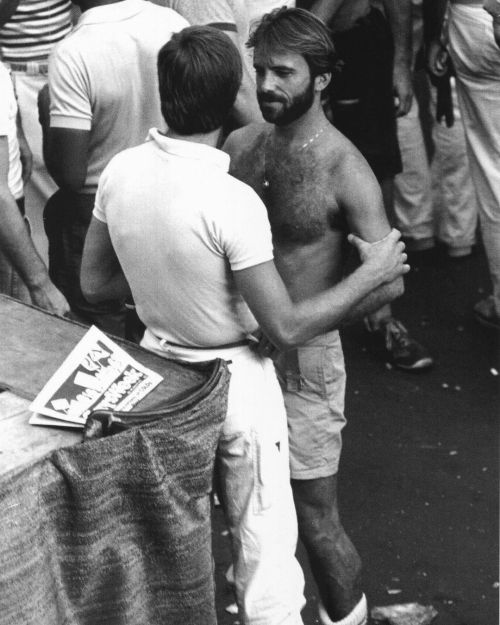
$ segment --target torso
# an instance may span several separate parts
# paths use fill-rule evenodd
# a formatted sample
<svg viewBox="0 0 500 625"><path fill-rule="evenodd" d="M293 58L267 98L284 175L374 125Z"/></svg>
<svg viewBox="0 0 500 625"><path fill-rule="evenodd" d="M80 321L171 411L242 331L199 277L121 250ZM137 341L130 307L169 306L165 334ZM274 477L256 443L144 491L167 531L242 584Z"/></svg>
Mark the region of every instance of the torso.
<svg viewBox="0 0 500 625"><path fill-rule="evenodd" d="M288 151L283 144L273 145L270 125L260 125L253 136L237 154L231 153L231 172L234 176L252 186L265 203L272 230L276 264L294 300L310 296L325 289L339 281L341 274L342 243L345 237L345 219L335 197L335 167L331 152L331 134L337 132L330 126L315 143L302 150ZM266 179L270 183L267 189L263 184Z"/></svg>

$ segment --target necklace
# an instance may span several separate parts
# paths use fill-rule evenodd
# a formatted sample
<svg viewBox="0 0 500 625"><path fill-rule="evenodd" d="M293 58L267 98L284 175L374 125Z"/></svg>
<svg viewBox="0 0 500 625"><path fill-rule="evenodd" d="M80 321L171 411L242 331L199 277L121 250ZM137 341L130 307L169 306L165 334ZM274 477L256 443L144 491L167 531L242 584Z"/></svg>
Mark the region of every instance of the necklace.
<svg viewBox="0 0 500 625"><path fill-rule="evenodd" d="M267 148L269 141L271 133L269 133L265 141L263 154L264 174L262 184L262 188L265 190L269 189L270 185L269 179L267 175L266 160L266 156ZM297 152L300 152L306 148L314 142L326 129L329 125L331 124L327 123L318 131L297 149Z"/></svg>

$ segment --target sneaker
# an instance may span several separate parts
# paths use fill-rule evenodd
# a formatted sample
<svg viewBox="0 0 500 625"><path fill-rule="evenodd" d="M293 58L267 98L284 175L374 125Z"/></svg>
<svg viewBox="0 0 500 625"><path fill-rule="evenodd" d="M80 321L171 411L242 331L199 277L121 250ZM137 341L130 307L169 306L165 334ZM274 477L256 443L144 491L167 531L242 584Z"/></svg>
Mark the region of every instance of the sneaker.
<svg viewBox="0 0 500 625"><path fill-rule="evenodd" d="M500 319L497 313L496 313L493 296L488 296L488 297L478 302L473 309L475 319L483 325L495 329L500 330Z"/></svg>
<svg viewBox="0 0 500 625"><path fill-rule="evenodd" d="M421 371L429 368L434 365L434 360L426 348L419 343L410 336L407 330L399 320L392 318L389 321L383 324L377 329L370 332L372 336L382 347L388 361L396 367L408 371Z"/></svg>

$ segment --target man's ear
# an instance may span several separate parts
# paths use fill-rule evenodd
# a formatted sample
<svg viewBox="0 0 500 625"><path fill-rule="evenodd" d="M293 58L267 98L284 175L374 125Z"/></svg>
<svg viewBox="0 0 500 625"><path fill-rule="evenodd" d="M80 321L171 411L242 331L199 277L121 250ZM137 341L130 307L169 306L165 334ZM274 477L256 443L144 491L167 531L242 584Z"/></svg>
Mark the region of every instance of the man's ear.
<svg viewBox="0 0 500 625"><path fill-rule="evenodd" d="M331 72L323 73L316 76L314 80L314 87L316 92L324 91L329 84L332 76Z"/></svg>

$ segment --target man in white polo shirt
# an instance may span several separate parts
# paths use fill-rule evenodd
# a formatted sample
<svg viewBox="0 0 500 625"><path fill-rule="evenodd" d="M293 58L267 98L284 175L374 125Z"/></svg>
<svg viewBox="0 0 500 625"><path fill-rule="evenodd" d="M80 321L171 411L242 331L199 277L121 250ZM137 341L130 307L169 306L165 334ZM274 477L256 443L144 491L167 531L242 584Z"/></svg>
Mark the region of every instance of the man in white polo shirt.
<svg viewBox="0 0 500 625"><path fill-rule="evenodd" d="M187 21L174 11L143 0L112 0L104 4L99 0L78 0L82 13L73 32L56 46L49 59L50 127L46 132L44 151L49 170L60 189L48 202L45 212L46 229L49 240L49 266L51 277L66 296L73 310L83 321L91 322L112 333L123 334L124 308L122 301L112 301L94 307L86 302L79 287L79 272L84 239L91 216L99 176L111 158L119 151L143 142L150 127L161 123L161 111L156 97L158 82L156 71L156 57L160 48L174 33L187 25Z"/></svg>
<svg viewBox="0 0 500 625"><path fill-rule="evenodd" d="M294 345L337 325L353 306L383 283L398 280L409 268L396 230L375 247L351 236L364 261L360 268L333 288L296 304L292 302L274 265L272 239L266 209L252 189L228 174L229 156L215 148L220 138L222 126L234 103L241 79L241 57L227 35L213 28L198 26L183 30L161 49L158 61L161 104L168 131L151 130L147 143L120 153L108 165L100 179L93 216L84 248L81 280L84 294L93 301L125 296L130 288L139 314L147 329L141 345L167 358L202 361L220 357L228 361L231 372L227 414L217 452L218 483L232 538L236 593L242 623L246 625L300 625L303 600L303 577L295 556L297 526L289 478L287 428L283 400L271 360L249 348L249 336L259 325L271 340L281 347Z"/></svg>

